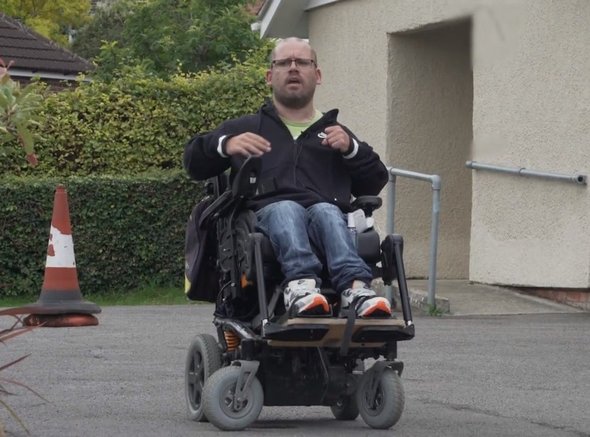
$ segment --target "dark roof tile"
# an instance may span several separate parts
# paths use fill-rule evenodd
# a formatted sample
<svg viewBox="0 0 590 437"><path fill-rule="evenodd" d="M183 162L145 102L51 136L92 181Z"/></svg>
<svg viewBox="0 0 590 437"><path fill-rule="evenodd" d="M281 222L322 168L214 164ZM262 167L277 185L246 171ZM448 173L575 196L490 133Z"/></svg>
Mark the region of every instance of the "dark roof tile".
<svg viewBox="0 0 590 437"><path fill-rule="evenodd" d="M41 76L45 73L72 75L82 72L87 72L93 69L92 63L67 50L23 25L18 21L0 12L0 56L6 64L13 60L13 69L20 69L31 70Z"/></svg>

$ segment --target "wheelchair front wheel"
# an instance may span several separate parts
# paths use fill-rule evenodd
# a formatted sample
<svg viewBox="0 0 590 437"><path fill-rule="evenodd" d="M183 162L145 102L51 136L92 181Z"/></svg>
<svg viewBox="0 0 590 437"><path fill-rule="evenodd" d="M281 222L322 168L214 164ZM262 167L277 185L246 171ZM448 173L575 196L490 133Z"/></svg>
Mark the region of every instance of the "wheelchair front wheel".
<svg viewBox="0 0 590 437"><path fill-rule="evenodd" d="M359 414L359 410L355 396L344 396L339 399L335 405L329 406L335 418L342 421L355 420Z"/></svg>
<svg viewBox="0 0 590 437"><path fill-rule="evenodd" d="M262 409L264 401L264 395L262 385L254 375L249 387L242 393L241 399L236 396L237 386L242 370L239 366L228 366L217 371L206 383L204 390L204 399L205 413L210 423L223 430L243 430L257 419Z"/></svg>
<svg viewBox="0 0 590 437"><path fill-rule="evenodd" d="M360 381L356 394L356 398L361 416L367 425L376 429L387 429L393 426L400 419L404 406L404 392L400 377L397 372L389 368L385 368L376 381L373 381L374 377L371 371L364 374ZM376 383L376 389L372 390L371 383Z"/></svg>
<svg viewBox="0 0 590 437"><path fill-rule="evenodd" d="M216 339L212 336L208 334L200 334L195 336L191 342L186 359L185 368L185 396L187 404L188 415L191 420L201 422L208 421L204 413L203 396L203 390L206 380L216 371L221 367L221 354Z"/></svg>

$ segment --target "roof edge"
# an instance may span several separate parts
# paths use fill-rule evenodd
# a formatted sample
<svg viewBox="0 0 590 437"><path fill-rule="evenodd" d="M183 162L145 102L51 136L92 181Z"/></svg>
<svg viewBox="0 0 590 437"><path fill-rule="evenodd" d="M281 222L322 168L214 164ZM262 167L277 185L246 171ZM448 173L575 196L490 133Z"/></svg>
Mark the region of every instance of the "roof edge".
<svg viewBox="0 0 590 437"><path fill-rule="evenodd" d="M258 14L258 25L252 28L260 31L260 37L282 37L295 36L303 38L308 38L308 21L306 12L316 8L341 1L342 0L266 0L262 6Z"/></svg>
<svg viewBox="0 0 590 437"><path fill-rule="evenodd" d="M14 78L29 78L38 77L42 79L62 80L71 81L75 81L80 79L80 74L83 74L83 72L76 74L64 74L56 73L45 71L37 71L14 68L10 68L9 75ZM91 81L87 78L84 78L83 81Z"/></svg>

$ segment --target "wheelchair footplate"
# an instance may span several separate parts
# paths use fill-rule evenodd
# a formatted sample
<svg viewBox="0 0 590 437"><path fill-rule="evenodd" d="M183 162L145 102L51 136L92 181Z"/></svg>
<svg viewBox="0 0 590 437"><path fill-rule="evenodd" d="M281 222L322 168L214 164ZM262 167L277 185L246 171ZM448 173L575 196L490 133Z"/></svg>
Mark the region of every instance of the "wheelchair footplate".
<svg viewBox="0 0 590 437"><path fill-rule="evenodd" d="M284 347L341 347L347 326L347 318L325 317L301 317L278 320L274 322L270 322L265 325L263 338L267 340L269 345ZM406 321L393 318L359 318L354 320L351 333L349 347L353 348L366 347L380 347L389 342L408 340L414 337L414 324L406 325Z"/></svg>

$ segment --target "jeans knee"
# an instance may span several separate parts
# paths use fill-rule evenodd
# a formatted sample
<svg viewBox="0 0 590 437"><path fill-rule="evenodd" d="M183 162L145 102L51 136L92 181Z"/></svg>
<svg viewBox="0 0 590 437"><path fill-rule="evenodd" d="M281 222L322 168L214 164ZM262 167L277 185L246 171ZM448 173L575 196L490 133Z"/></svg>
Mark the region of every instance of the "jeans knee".
<svg viewBox="0 0 590 437"><path fill-rule="evenodd" d="M283 217L287 216L288 217L306 212L304 208L296 202L288 200L284 200L282 201L278 201L266 206L264 209L268 209L272 214L276 214Z"/></svg>
<svg viewBox="0 0 590 437"><path fill-rule="evenodd" d="M268 234L274 234L288 229L292 229L301 226L305 226L305 219L306 211L302 206L292 201L279 201L266 206L256 212L258 219L258 226Z"/></svg>
<svg viewBox="0 0 590 437"><path fill-rule="evenodd" d="M333 222L333 220L344 220L344 215L338 206L328 203L317 203L308 208L310 219L313 221L319 220L320 221L324 221Z"/></svg>

